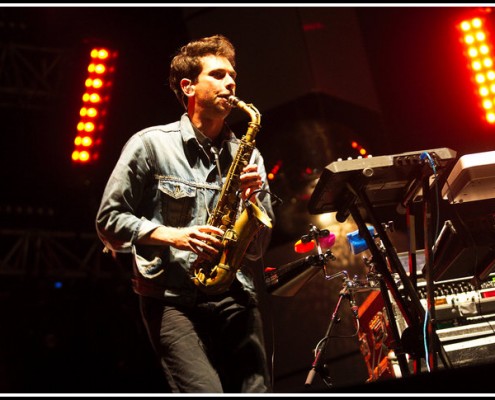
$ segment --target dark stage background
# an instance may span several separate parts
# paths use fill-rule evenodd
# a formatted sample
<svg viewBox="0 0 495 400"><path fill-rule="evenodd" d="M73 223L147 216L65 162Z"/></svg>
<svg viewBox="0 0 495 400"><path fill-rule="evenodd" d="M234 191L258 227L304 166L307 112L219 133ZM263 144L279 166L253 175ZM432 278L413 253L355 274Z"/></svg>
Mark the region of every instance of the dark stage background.
<svg viewBox="0 0 495 400"><path fill-rule="evenodd" d="M102 247L94 236L94 217L103 188L124 143L134 132L151 125L173 122L182 112L167 83L170 55L191 38L220 32L231 38L238 50L238 97L257 106L262 115L262 128L256 140L269 170L280 162L281 169L270 187L284 202L277 210L277 219L271 245L262 266L280 266L299 257L291 248L316 220L306 208L314 183L327 164L338 159L359 156L349 143L355 139L374 156L446 147L461 155L493 150L495 128L484 124L458 38L456 23L478 8L456 6L298 7L289 5L278 7L248 6L205 7L133 6L122 5L113 7L83 6L44 7L0 6L0 41L5 55L12 44L28 47L35 62L50 53L58 60L45 76L51 87L38 82L28 92L15 91L31 78L19 76L7 57L0 60L1 170L0 227L2 231L0 262L0 392L147 393L164 391L160 376L138 316L136 300L130 289L128 260L101 254ZM262 291L260 297L266 321L267 348L271 359L275 393L304 393L304 382L313 360L313 348L323 336L340 290L340 281L314 278L294 297L273 297ZM75 167L70 159L77 122L89 44L100 42L118 50L114 88L98 164ZM332 339L327 355L334 386L351 388L364 382L367 372L353 332L350 309L344 304L338 338ZM331 227L337 234L335 272L345 268L354 273L363 273L363 264L346 250L345 235L355 227L344 224ZM241 136L247 128L246 116L234 111L230 123ZM311 390L324 392L327 388L317 376Z"/></svg>

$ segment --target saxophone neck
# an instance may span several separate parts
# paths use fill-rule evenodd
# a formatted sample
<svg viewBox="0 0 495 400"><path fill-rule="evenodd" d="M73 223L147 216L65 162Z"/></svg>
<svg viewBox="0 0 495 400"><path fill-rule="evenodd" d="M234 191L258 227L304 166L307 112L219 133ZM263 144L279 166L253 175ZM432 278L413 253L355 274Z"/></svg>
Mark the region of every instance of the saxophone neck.
<svg viewBox="0 0 495 400"><path fill-rule="evenodd" d="M250 116L251 120L251 125L253 125L259 128L261 119L261 115L257 108L252 104L247 104L243 101L236 97L232 95L230 95L228 100L231 105L240 109L247 113Z"/></svg>

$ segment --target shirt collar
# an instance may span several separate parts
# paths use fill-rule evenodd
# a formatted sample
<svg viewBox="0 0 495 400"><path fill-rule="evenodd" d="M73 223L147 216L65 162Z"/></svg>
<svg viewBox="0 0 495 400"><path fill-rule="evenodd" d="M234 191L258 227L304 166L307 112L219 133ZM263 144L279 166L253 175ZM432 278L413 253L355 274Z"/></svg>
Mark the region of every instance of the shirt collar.
<svg viewBox="0 0 495 400"><path fill-rule="evenodd" d="M184 113L181 118L181 132L183 141L187 144L191 143L195 143L199 147L203 147L204 149L208 149L212 146L212 141L196 128L193 125L187 113ZM235 137L235 136L226 123L225 123L220 135L222 139L220 148L224 146L223 145L224 141L229 140Z"/></svg>

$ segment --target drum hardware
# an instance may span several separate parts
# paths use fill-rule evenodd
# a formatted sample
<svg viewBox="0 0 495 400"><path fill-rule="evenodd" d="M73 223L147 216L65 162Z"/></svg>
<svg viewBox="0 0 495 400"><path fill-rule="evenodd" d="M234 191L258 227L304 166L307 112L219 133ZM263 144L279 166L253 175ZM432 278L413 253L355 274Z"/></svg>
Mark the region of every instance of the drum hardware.
<svg viewBox="0 0 495 400"><path fill-rule="evenodd" d="M305 387L311 385L315 375L319 374L326 385L332 386L326 365L322 362L322 358L326 351L331 332L335 324L339 320L338 315L340 307L344 298L348 299L355 319L356 332L360 345L360 349L369 371L369 377L367 382L377 379L387 371L396 376L402 376L398 370L400 366L392 345L388 347L384 345L384 339L388 336L380 322L387 321L386 328L390 330L388 319L384 308L381 321L375 320L372 333L367 335L361 328L359 310L354 299L354 293L369 291L382 291L386 286L381 274L376 271L377 263L371 258L363 257L363 262L369 270L364 278L357 275L350 278L346 270L330 275L325 274L325 279L329 280L343 276L343 286L339 294L339 298L325 335L317 345L314 351L315 357L305 383ZM359 229L346 235L352 252L356 255L368 249L368 244ZM381 255L385 257L385 249L379 237L372 226L367 226L367 232ZM387 347L386 357L379 364L375 366L376 357L375 352L375 346L383 347ZM393 223L383 224L383 229L393 229ZM390 298L386 297L383 301L387 301L391 308ZM382 340L376 340L380 333L383 334ZM373 350L368 346L372 344Z"/></svg>
<svg viewBox="0 0 495 400"><path fill-rule="evenodd" d="M308 252L316 248L317 253L305 257L291 262L276 268L270 267L265 268L264 275L265 287L268 293L279 296L293 296L297 294L302 287L321 271L326 279L328 278L327 267L330 261L335 261L336 258L330 249L322 250L326 247L331 247L335 242L335 235L325 229L321 230L311 224L309 233L301 237L294 245L294 250L298 253Z"/></svg>
<svg viewBox="0 0 495 400"><path fill-rule="evenodd" d="M310 255L283 265L277 268L269 267L265 268L264 273L264 278L266 291L270 294L278 296L289 297L295 296L304 285L308 282L322 270L324 271L328 262L336 259L332 252L329 250L320 254Z"/></svg>
<svg viewBox="0 0 495 400"><path fill-rule="evenodd" d="M381 290L381 275L375 271L375 263L365 257L363 259L369 270L364 278L354 275L351 279L346 270L330 275L325 275L325 280L329 280L343 276L343 281L342 288L339 294L339 298L328 327L324 337L320 341L314 350L315 356L312 366L305 382L305 386L310 386L317 372L327 386L331 386L330 379L326 365L322 363L322 358L326 351L331 332L336 322L339 322L338 315L340 307L344 298L348 299L354 317L358 335L361 341L359 316L358 311L359 309L353 295L359 292L374 290ZM364 245L359 241L363 239L359 235L359 230L348 235L351 239L350 243L354 251L360 252L365 250ZM374 234L374 229L369 227L369 232Z"/></svg>

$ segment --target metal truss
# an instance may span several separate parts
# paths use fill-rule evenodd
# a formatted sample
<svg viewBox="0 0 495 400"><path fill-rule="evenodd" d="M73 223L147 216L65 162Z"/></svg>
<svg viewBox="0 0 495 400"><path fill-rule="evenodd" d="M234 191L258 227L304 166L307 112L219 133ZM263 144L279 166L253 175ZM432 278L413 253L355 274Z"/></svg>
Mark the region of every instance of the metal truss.
<svg viewBox="0 0 495 400"><path fill-rule="evenodd" d="M0 275L39 278L93 278L126 277L130 269L122 268L119 261L103 251L104 247L96 234L58 231L0 229Z"/></svg>
<svg viewBox="0 0 495 400"><path fill-rule="evenodd" d="M47 101L59 97L62 80L62 65L65 58L65 52L61 50L28 45L17 44L10 42L0 43L0 107L44 108L48 106Z"/></svg>

